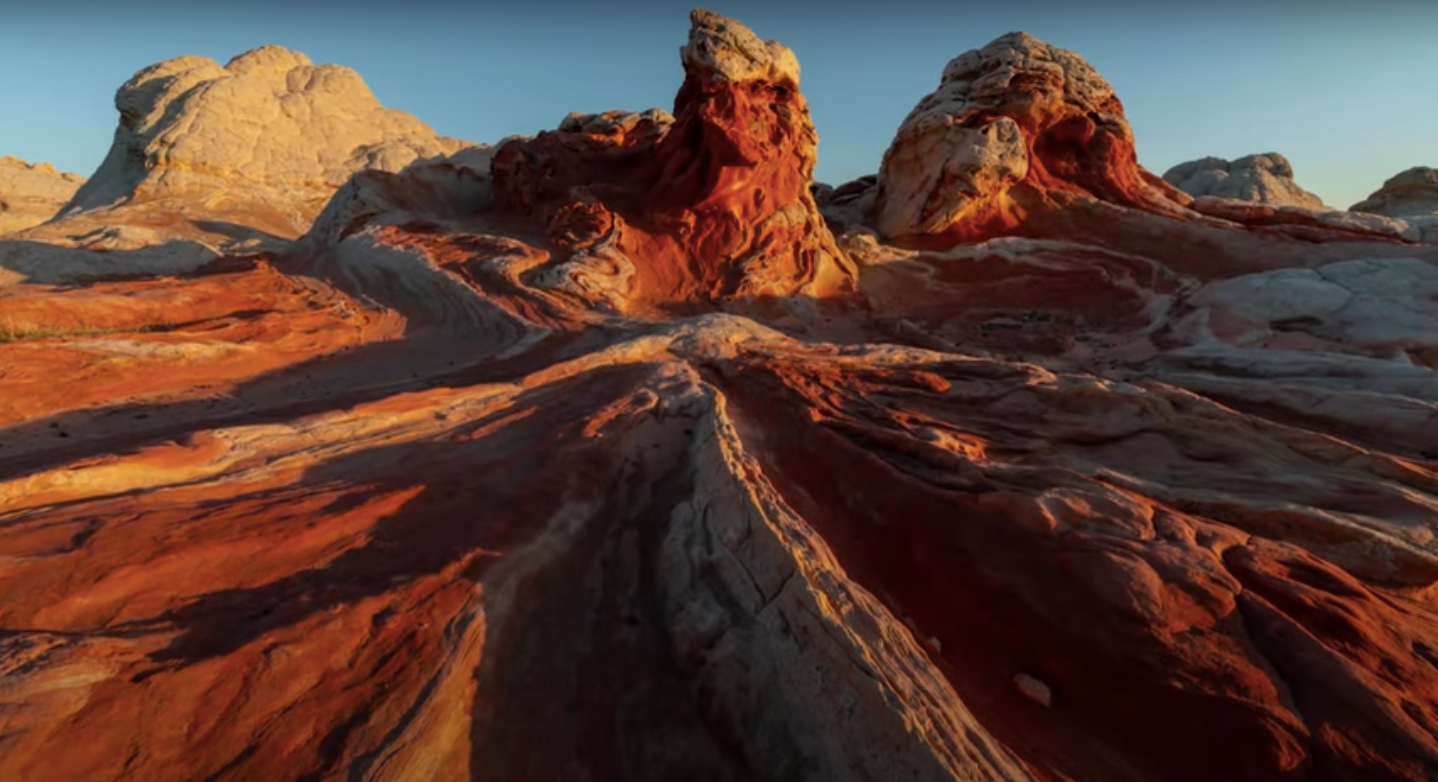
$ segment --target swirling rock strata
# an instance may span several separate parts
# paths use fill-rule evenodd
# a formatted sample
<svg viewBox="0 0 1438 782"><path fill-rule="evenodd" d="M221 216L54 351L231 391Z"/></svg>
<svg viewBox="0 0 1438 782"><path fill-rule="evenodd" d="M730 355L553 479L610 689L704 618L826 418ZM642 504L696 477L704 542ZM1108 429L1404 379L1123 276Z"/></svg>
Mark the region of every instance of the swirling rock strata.
<svg viewBox="0 0 1438 782"><path fill-rule="evenodd" d="M938 90L922 99L901 125L881 165L873 209L874 226L884 235L899 239L980 237L994 235L1018 225L1033 211L1053 208L1079 196L1166 214L1182 214L1189 198L1139 167L1131 132L1113 88L1080 56L1022 33L1010 33L952 60L944 70Z"/></svg>
<svg viewBox="0 0 1438 782"><path fill-rule="evenodd" d="M0 779L312 782L316 780L824 780L1212 782L1426 782L1438 776L1438 344L1438 250L1358 231L1294 232L1188 215L1175 219L1090 196L1052 197L1042 224L1064 237L1006 236L934 249L898 246L847 220L835 242L857 265L857 306L800 307L805 292L745 310L693 277L668 300L650 268L698 253L702 208L693 235L658 231L667 213L625 185L681 133L726 135L689 100L674 113L572 115L557 133L497 150L472 150L350 179L301 241L276 254L230 254L197 270L119 281L32 277L0 291L0 658ZM723 86L789 84L783 53L700 13L689 51L717 104L759 111ZM873 188L863 182L818 194L851 214ZM762 162L697 168L741 184L768 172ZM0 254L0 262L38 275L45 259ZM692 147L703 162L727 147L712 140ZM582 168L532 169L546 158Z"/></svg>
<svg viewBox="0 0 1438 782"><path fill-rule="evenodd" d="M570 117L556 130L501 145L493 165L495 208L537 220L551 244L569 258L548 273L548 284L617 313L657 305L801 294L820 297L851 290L854 272L822 220L808 188L816 156L817 137L799 86L799 67L791 51L776 42L762 41L739 22L705 11L694 11L689 42L680 52L686 78L676 97L672 116L660 111Z"/></svg>

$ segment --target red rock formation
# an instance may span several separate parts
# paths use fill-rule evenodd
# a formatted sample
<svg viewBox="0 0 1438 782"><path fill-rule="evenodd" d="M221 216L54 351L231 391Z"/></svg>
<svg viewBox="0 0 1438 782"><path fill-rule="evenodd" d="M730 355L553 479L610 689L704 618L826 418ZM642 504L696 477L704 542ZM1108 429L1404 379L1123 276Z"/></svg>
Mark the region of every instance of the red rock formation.
<svg viewBox="0 0 1438 782"><path fill-rule="evenodd" d="M818 192L836 211L831 239L804 190L813 149L787 51L698 12L676 114L571 116L558 131L494 151L482 149L351 179L303 239L278 256L229 255L195 268L123 256L126 233L95 236L93 250L0 243L0 780L148 781L798 780L1205 782L1429 782L1438 773L1438 250L1347 232L1153 214L1132 176L1097 170L1123 139L1101 119L1060 119L1038 149L1079 155L974 177L955 215L1042 204L1011 228L1063 238L1004 237L937 250L893 247L854 219L871 183ZM689 316L768 289L803 302L854 278L863 307L782 306ZM1015 132L1029 115L1069 116L1038 98L1005 102ZM990 152L1015 140L995 124Z"/></svg>
<svg viewBox="0 0 1438 782"><path fill-rule="evenodd" d="M1000 37L981 50L967 52L947 65L939 89L919 102L899 130L880 171L874 218L881 233L897 239L922 239L931 246L1011 231L1033 211L1060 208L1076 195L1166 214L1180 214L1190 198L1138 167L1131 131L1110 85L1080 57L1020 32Z"/></svg>
<svg viewBox="0 0 1438 782"><path fill-rule="evenodd" d="M938 89L921 100L902 124L886 154L873 191L855 203L858 221L870 224L891 241L910 247L946 249L959 243L1009 235L1061 240L1128 232L1108 246L1128 249L1145 234L1165 234L1167 247L1158 256L1183 268L1201 262L1191 245L1237 242L1245 256L1262 255L1248 236L1216 241L1206 229L1262 225L1286 237L1338 242L1346 238L1416 240L1420 234L1403 225L1357 220L1305 209L1278 209L1204 199L1204 205L1138 165L1131 129L1111 85L1080 56L1022 33L1010 33L952 60L945 69ZM1120 216L1112 207L1134 214ZM1081 214L1077 226L1068 218Z"/></svg>
<svg viewBox="0 0 1438 782"><path fill-rule="evenodd" d="M790 50L774 42L762 41L738 22L704 11L694 11L689 43L681 52L686 78L676 97L672 119L661 112L571 117L558 129L529 140L508 142L497 151L493 166L496 207L539 219L554 246L572 256L562 280L576 282L567 289L617 311L740 297L805 295L825 296L852 289L852 270L819 216L808 189L816 156L817 137L799 88L799 67ZM604 246L609 252L599 260L590 260L593 248Z"/></svg>
<svg viewBox="0 0 1438 782"><path fill-rule="evenodd" d="M1303 445L1312 433L1253 421L1157 381L1127 388L1082 383L1032 368L948 357L893 364L871 355L847 360L772 353L739 362L720 383L770 480L828 543L850 576L884 598L920 638L935 638L934 659L990 730L1034 769L1037 778L1116 780L1419 780L1438 771L1438 681L1435 677L1434 554L1385 537L1379 559L1368 559L1320 508L1354 508L1347 478L1303 491L1298 476L1331 461ZM1048 709L1019 697L1014 678L1035 677L1053 692ZM1384 517L1397 520L1405 489L1396 488ZM1432 512L1427 489L1414 518ZM1270 504L1276 495L1302 507ZM1433 488L1431 468L1417 480Z"/></svg>

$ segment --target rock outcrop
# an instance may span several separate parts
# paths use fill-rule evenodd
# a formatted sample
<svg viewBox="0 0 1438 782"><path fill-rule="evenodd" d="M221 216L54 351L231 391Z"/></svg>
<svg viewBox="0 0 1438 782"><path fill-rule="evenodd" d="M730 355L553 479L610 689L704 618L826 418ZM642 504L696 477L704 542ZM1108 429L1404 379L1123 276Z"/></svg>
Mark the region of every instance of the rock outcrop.
<svg viewBox="0 0 1438 782"><path fill-rule="evenodd" d="M1428 228L1401 221L1355 217L1329 210L1261 204L1211 196L1193 197L1144 169L1136 160L1132 132L1111 86L1081 56L1021 33L1010 33L950 61L936 91L922 99L901 125L876 177L816 190L824 214L839 232L873 232L890 246L945 251L965 243L1010 236L1060 242L1082 237L1111 251L1141 254L1186 274L1209 277L1300 263L1311 264L1343 260L1350 251L1375 252L1374 239L1400 245L1428 239ZM1314 256L1291 239L1327 245ZM1341 247L1343 242L1358 242L1364 249Z"/></svg>
<svg viewBox="0 0 1438 782"><path fill-rule="evenodd" d="M1404 218L1438 216L1438 168L1424 167L1415 167L1404 171L1385 181L1382 187L1367 198L1351 207L1351 211L1369 213Z"/></svg>
<svg viewBox="0 0 1438 782"><path fill-rule="evenodd" d="M48 163L28 163L12 156L0 157L0 235L30 227L53 217L71 198L85 180L76 174L60 172Z"/></svg>
<svg viewBox="0 0 1438 782"><path fill-rule="evenodd" d="M558 130L499 146L493 167L495 208L539 221L553 246L565 257L542 274L541 284L617 313L657 305L802 294L818 297L852 290L853 271L829 233L809 191L818 138L799 87L799 66L792 52L781 44L762 40L739 22L703 10L692 13L690 39L679 53L686 77L675 99L673 115L660 111L569 116Z"/></svg>
<svg viewBox="0 0 1438 782"><path fill-rule="evenodd" d="M62 217L90 216L90 222L143 224L182 214L194 221L228 222L288 238L304 231L336 189L356 172L368 169L397 171L415 160L455 152L465 143L436 135L428 126L406 113L381 106L357 72L337 65L315 65L303 54L272 45L240 54L224 66L201 56L178 57L143 69L119 89L114 101L121 117L111 149L103 163L60 213Z"/></svg>
<svg viewBox="0 0 1438 782"><path fill-rule="evenodd" d="M1177 328L1197 327L1202 330L1191 335L1201 341L1215 340L1245 348L1324 350L1438 367L1438 273L1438 264L1413 258L1358 259L1307 269L1285 269L1241 276L1209 283L1188 297L1185 304L1198 310ZM1433 436L1438 439L1438 421L1434 421Z"/></svg>
<svg viewBox="0 0 1438 782"><path fill-rule="evenodd" d="M1058 208L1078 196L1160 213L1181 214L1188 198L1138 166L1131 130L1112 87L1082 57L1021 32L1003 35L983 48L964 53L946 65L938 90L922 99L901 125L882 162L872 212L874 225L883 235L898 239L957 239L993 235L1016 226L1035 211Z"/></svg>
<svg viewBox="0 0 1438 782"><path fill-rule="evenodd" d="M1239 200L1274 206L1292 206L1318 210L1326 208L1321 198L1299 186L1294 180L1294 173L1290 162L1279 153L1263 153L1243 157L1230 161L1216 157L1207 157L1179 164L1169 169L1163 176L1164 180L1191 196L1209 196Z"/></svg>
<svg viewBox="0 0 1438 782"><path fill-rule="evenodd" d="M1438 767L1438 249L1404 240L1397 219L1205 198L1168 213L1122 172L1090 170L1125 137L1092 116L1025 140L1026 173L994 198L1018 235L969 242L952 226L899 245L866 226L877 180L808 191L812 141L790 56L722 18L697 11L675 112L573 114L554 132L353 175L302 238L273 252L230 252L189 272L133 260L152 237L133 225L92 236L93 255L121 258L137 279L99 282L55 275L29 241L0 245L0 267L30 275L0 291L0 779L433 782L909 780L924 782L1432 782ZM1021 133L1031 118L1018 93L1051 87L1059 72L1036 65L996 88ZM1037 97L1034 112L1071 112Z"/></svg>
<svg viewBox="0 0 1438 782"><path fill-rule="evenodd" d="M121 117L110 152L94 175L78 189L53 221L18 232L12 238L25 244L0 248L0 285L17 280L60 281L191 271L225 252L276 252L309 228L317 214L351 176L362 171L396 172L421 161L447 159L472 145L438 135L410 114L382 107L356 72L337 65L313 65L304 54L268 45L239 55L223 67L208 58L189 56L167 60L140 71L117 92L115 101ZM28 248L37 243L54 246L33 254Z"/></svg>

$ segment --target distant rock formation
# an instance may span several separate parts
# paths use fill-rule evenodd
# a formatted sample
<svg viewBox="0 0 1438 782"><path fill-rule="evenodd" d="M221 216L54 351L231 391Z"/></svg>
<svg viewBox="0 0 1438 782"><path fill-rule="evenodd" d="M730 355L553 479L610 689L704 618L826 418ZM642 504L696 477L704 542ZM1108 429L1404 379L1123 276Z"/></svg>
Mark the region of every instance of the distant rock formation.
<svg viewBox="0 0 1438 782"><path fill-rule="evenodd" d="M1350 211L1371 213L1395 217L1424 217L1438 215L1438 168L1426 167L1414 167L1400 173L1384 182L1383 186L1364 200L1352 206Z"/></svg>
<svg viewBox="0 0 1438 782"><path fill-rule="evenodd" d="M1326 209L1321 198L1299 186L1294 180L1294 174L1290 162L1280 154L1271 152L1245 156L1232 161L1217 157L1207 157L1179 164L1168 170L1163 176L1164 180L1192 196L1209 196L1227 198L1275 206L1294 206L1317 210Z"/></svg>
<svg viewBox="0 0 1438 782"><path fill-rule="evenodd" d="M881 163L873 212L874 226L884 235L896 238L946 237L952 239L993 235L1020 223L1027 215L1085 197L1159 213L1181 213L1189 198L1138 166L1132 133L1112 87L1081 56L1019 32L1003 35L983 48L964 53L946 65L938 90L922 99L904 121Z"/></svg>
<svg viewBox="0 0 1438 782"><path fill-rule="evenodd" d="M357 171L368 169L396 171L418 159L456 152L465 142L441 136L409 114L381 106L356 71L336 65L313 65L305 54L267 45L239 55L224 66L199 56L178 57L143 69L119 89L114 100L121 117L110 152L97 171L64 208L62 216L156 202L187 215L230 221L276 235L292 236L304 231L335 190ZM142 214L108 214L105 220L144 224Z"/></svg>
<svg viewBox="0 0 1438 782"><path fill-rule="evenodd" d="M1395 245L1430 240L1427 229L1409 222L1288 205L1278 206L1211 196L1193 197L1140 166L1123 108L1111 85L1080 56L1017 31L955 58L946 66L938 89L921 100L900 126L877 175L838 186L813 188L822 212L852 254L873 255L852 241L866 232L873 237L858 242L933 251L1000 237L1091 242L1111 250L1154 258L1180 273L1206 278L1302 263L1344 260L1347 251L1339 242L1383 240ZM1313 256L1313 243L1323 243L1319 257Z"/></svg>
<svg viewBox="0 0 1438 782"><path fill-rule="evenodd" d="M537 284L574 295L615 312L643 303L675 303L802 293L818 295L851 289L854 273L820 216L808 188L817 154L817 136L799 87L799 66L791 50L775 42L762 40L739 22L702 10L694 11L688 44L680 50L686 78L675 99L673 115L657 110L639 114L570 115L557 130L503 144L496 150L493 166L495 208L544 222L551 243L568 258L538 274Z"/></svg>
<svg viewBox="0 0 1438 782"><path fill-rule="evenodd" d="M29 163L12 156L0 157L0 235L34 226L50 218L70 199L85 180L80 175L60 172L48 163Z"/></svg>

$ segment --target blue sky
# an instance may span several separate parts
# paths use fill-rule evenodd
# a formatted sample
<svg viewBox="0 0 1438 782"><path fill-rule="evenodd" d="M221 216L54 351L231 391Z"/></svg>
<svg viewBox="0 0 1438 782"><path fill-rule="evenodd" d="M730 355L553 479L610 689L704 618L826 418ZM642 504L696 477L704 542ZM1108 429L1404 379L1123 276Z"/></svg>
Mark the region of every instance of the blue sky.
<svg viewBox="0 0 1438 782"><path fill-rule="evenodd" d="M1352 4L1222 0L1176 5L1156 2L1025 0L974 3L903 0L835 3L715 0L708 5L795 49L803 69L803 84L821 139L817 178L835 184L876 170L893 132L915 102L935 87L945 62L1006 32L1020 29L1083 55L1113 83L1133 125L1141 163L1157 173L1192 157L1278 151L1290 157L1299 182L1334 206L1347 207L1403 168L1438 164L1438 8L1436 0L1375 0ZM481 142L551 128L568 112L669 107L681 79L678 57L693 0L595 3L510 0L502 5L421 0L335 4L140 0L123 3L30 0L30 8L0 10L0 151L89 175L105 155L116 121L112 94L137 69L168 57L195 53L223 61L249 48L272 42L357 69L384 104L410 111L444 134Z"/></svg>

